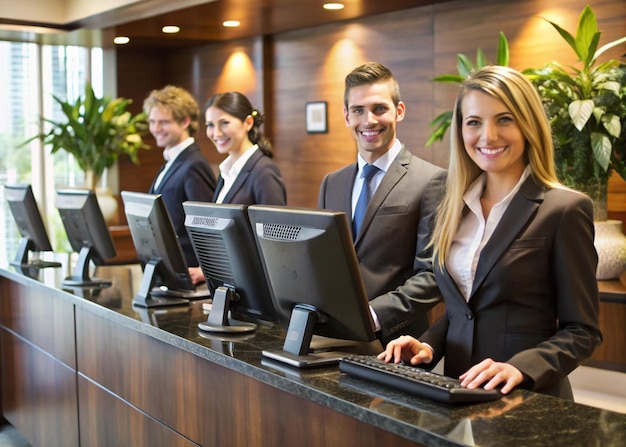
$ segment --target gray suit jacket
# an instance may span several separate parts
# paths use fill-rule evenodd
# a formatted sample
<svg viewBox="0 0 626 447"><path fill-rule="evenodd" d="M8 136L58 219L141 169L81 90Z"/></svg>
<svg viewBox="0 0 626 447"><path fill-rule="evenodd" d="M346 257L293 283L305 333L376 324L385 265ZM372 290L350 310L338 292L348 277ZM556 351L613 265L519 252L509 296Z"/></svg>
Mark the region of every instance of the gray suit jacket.
<svg viewBox="0 0 626 447"><path fill-rule="evenodd" d="M598 319L599 299L596 278L597 255L593 244L594 236L592 205L590 200L581 194L566 189L547 189L536 184L531 176L526 180L506 211L480 256L470 299L467 303L447 270L436 268L436 277L446 304L446 314L419 339L435 348L434 366L445 355L444 369L446 375L457 377L475 364L487 358L515 365L529 380L521 386L540 392L571 399L572 395L567 375L592 354L601 341Z"/></svg>
<svg viewBox="0 0 626 447"><path fill-rule="evenodd" d="M404 146L387 172L368 205L360 233L356 235L355 248L370 304L378 316L382 328L381 339L384 343L404 333L419 336L428 326L426 312L441 299L432 271L431 252L425 249L431 234L432 216L443 195L446 171L413 155ZM358 164L354 163L326 176L322 181L318 204L319 208L342 211L351 219L351 197ZM404 287L405 280L413 276L409 287Z"/></svg>

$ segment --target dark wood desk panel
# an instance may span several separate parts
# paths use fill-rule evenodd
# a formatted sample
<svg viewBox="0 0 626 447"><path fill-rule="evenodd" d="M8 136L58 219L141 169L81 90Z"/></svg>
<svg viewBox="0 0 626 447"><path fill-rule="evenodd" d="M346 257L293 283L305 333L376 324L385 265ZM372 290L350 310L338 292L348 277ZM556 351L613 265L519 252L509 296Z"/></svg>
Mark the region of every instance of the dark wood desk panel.
<svg viewBox="0 0 626 447"><path fill-rule="evenodd" d="M79 372L119 396L138 409L201 445L238 447L259 446L331 446L378 447L382 445L413 446L417 444L380 429L252 379L240 373L165 343L79 308L77 312L77 355ZM118 418L114 427L109 425L108 430L124 432L131 430L132 421ZM92 408L100 408L100 402L92 392L88 405ZM133 446L153 445L146 439L136 441ZM178 310L184 313L191 312L191 307Z"/></svg>
<svg viewBox="0 0 626 447"><path fill-rule="evenodd" d="M600 327L603 333L604 340L601 346L596 349L592 358L584 364L591 366L618 371L626 372L626 273L619 280L607 281L598 281L600 296L600 313L599 317Z"/></svg>
<svg viewBox="0 0 626 447"><path fill-rule="evenodd" d="M80 419L80 445L94 447L98 446L107 447L112 446L153 447L157 446L178 447L195 447L199 446L152 418L130 406L126 402L79 374L78 379ZM160 389L155 389L153 393L159 393Z"/></svg>
<svg viewBox="0 0 626 447"><path fill-rule="evenodd" d="M76 372L29 342L4 329L0 329L1 342L0 347L1 356L2 408L3 416L34 446L59 447L78 447L79 443Z"/></svg>
<svg viewBox="0 0 626 447"><path fill-rule="evenodd" d="M66 301L50 299L57 292L52 292L49 287L30 281L9 281L1 278L0 283L2 300L0 300L0 325L14 332L55 357L75 370L74 306Z"/></svg>

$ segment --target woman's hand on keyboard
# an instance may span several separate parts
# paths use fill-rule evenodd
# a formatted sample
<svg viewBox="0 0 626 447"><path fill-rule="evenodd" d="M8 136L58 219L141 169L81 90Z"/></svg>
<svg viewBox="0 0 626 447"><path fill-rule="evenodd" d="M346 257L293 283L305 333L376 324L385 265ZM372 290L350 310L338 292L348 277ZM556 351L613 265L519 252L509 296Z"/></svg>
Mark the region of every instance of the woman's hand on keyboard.
<svg viewBox="0 0 626 447"><path fill-rule="evenodd" d="M403 361L412 365L423 363L430 363L433 358L433 353L430 347L411 336L403 335L387 344L385 351L378 355L377 358L388 363L390 362L399 363Z"/></svg>
<svg viewBox="0 0 626 447"><path fill-rule="evenodd" d="M470 369L459 377L462 386L472 389L477 388L484 384L484 389L491 390L502 385L500 392L505 395L522 382L524 378L522 373L516 368L510 364L502 362L496 362L488 358L470 368Z"/></svg>

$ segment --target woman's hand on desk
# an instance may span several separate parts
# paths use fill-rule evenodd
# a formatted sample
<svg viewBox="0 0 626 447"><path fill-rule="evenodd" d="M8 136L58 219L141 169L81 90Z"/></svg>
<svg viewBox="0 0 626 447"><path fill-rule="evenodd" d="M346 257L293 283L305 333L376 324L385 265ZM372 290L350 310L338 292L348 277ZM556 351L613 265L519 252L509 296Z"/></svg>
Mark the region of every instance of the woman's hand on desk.
<svg viewBox="0 0 626 447"><path fill-rule="evenodd" d="M422 363L430 363L433 358L433 352L429 346L410 336L404 335L388 343L384 352L378 355L377 358L388 363L390 362L399 363L403 361L412 365L416 365Z"/></svg>
<svg viewBox="0 0 626 447"><path fill-rule="evenodd" d="M459 377L462 386L472 389L477 388L484 384L484 389L491 390L502 385L500 392L505 395L522 382L524 378L522 373L516 368L510 364L502 362L496 362L489 358L472 367L466 372Z"/></svg>

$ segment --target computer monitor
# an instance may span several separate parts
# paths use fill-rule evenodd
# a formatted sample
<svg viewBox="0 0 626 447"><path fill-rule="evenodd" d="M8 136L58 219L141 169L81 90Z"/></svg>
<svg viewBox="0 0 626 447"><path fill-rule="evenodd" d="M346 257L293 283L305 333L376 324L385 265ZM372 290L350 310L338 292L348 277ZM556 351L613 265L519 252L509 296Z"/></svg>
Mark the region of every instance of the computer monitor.
<svg viewBox="0 0 626 447"><path fill-rule="evenodd" d="M349 226L345 213L323 210L274 206L252 205L247 209L276 310L287 332L282 350L262 351L266 357L298 367L305 367L334 364L348 352L370 354L382 352L382 346L375 336L374 326L364 285L362 280ZM338 351L326 350L323 342L319 346L320 350L314 349L313 335L329 337L328 349L337 347Z"/></svg>
<svg viewBox="0 0 626 447"><path fill-rule="evenodd" d="M105 287L111 285L111 281L90 276L90 267L91 261L97 266L105 264L105 260L116 256L116 250L94 191L89 189L67 189L65 190L57 190L56 206L59 212L70 244L73 250L79 253L78 259L71 276L65 279L61 284L66 287Z"/></svg>
<svg viewBox="0 0 626 447"><path fill-rule="evenodd" d="M197 258L213 297L211 309L207 321L199 323L199 328L204 331L237 333L254 331L257 326L254 322L238 320L234 317L251 317L253 321L263 321L274 322L278 320L247 214L247 206L243 205L196 202L184 202L183 206L186 214L185 224Z"/></svg>
<svg viewBox="0 0 626 447"><path fill-rule="evenodd" d="M60 267L62 263L49 261L45 261L39 258L39 252L52 251L52 247L40 212L30 184L8 184L4 186L5 196L21 237L14 260L11 265L22 268L37 268ZM32 258L28 255L33 252Z"/></svg>
<svg viewBox="0 0 626 447"><path fill-rule="evenodd" d="M134 245L143 269L142 281L138 292L133 301L134 305L142 307L156 307L189 304L190 300L204 299L210 296L209 291L200 287L196 288L192 283L187 264L171 219L161 195L126 191L122 191L121 194L128 223Z"/></svg>

